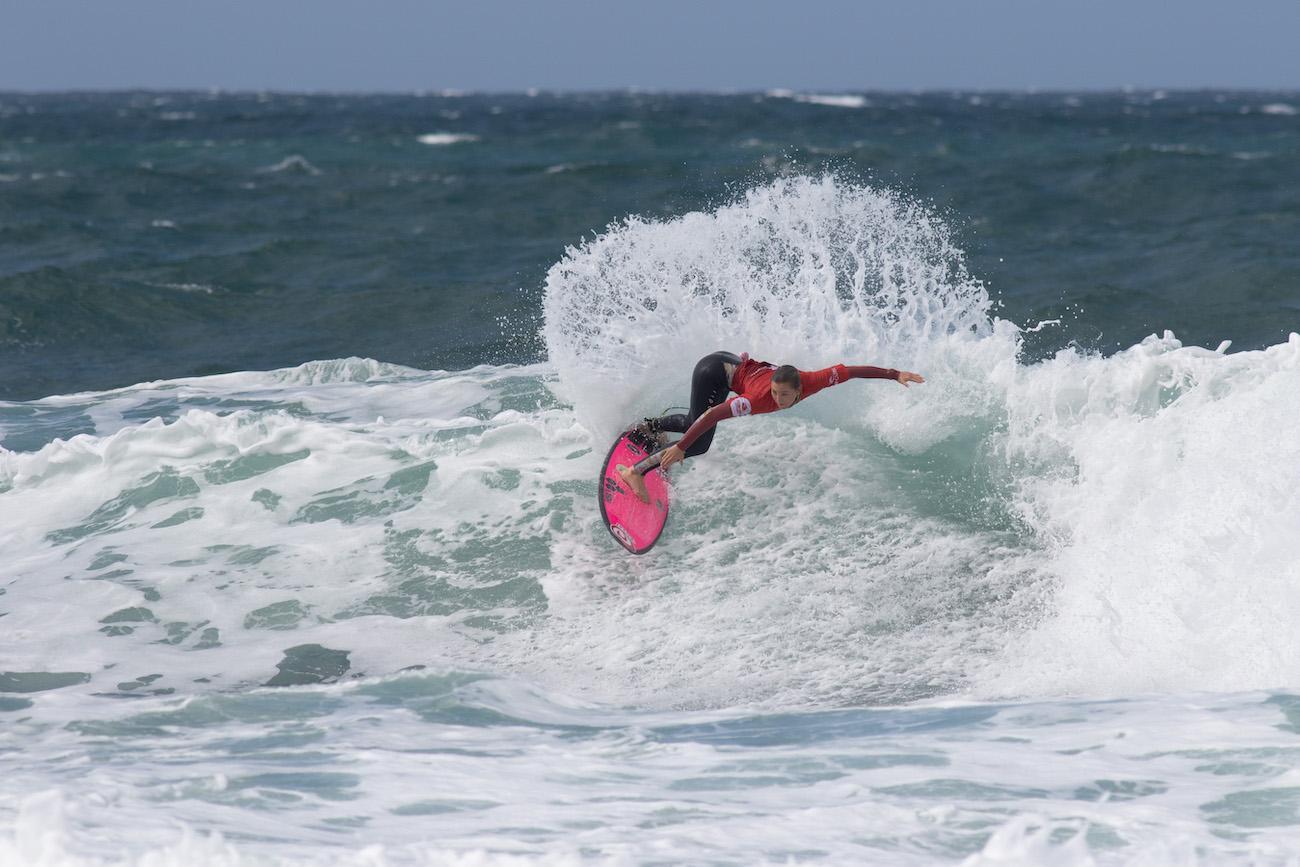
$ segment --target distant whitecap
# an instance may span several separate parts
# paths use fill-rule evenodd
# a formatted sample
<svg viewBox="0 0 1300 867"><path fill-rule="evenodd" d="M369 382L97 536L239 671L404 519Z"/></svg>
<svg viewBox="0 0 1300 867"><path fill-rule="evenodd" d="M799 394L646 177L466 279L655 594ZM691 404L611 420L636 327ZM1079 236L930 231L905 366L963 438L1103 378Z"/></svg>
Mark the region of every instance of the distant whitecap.
<svg viewBox="0 0 1300 867"><path fill-rule="evenodd" d="M211 295L217 290L212 286L207 284L195 283L149 283L148 285L160 288L169 289L189 293L199 293Z"/></svg>
<svg viewBox="0 0 1300 867"><path fill-rule="evenodd" d="M417 140L423 144L433 146L441 146L479 141L480 137L472 134L439 132L419 136Z"/></svg>
<svg viewBox="0 0 1300 867"><path fill-rule="evenodd" d="M796 101L812 104L834 107L857 109L864 108L869 104L866 98L858 95L841 95L809 94L795 97Z"/></svg>
<svg viewBox="0 0 1300 867"><path fill-rule="evenodd" d="M270 173L291 172L302 173L314 176L321 175L322 171L300 155L291 155L272 166L264 167L258 170L259 173Z"/></svg>
<svg viewBox="0 0 1300 867"><path fill-rule="evenodd" d="M765 92L769 98L784 98L807 104L812 104L833 107L857 109L869 106L869 101L861 95L845 94L803 94L784 89L775 89Z"/></svg>

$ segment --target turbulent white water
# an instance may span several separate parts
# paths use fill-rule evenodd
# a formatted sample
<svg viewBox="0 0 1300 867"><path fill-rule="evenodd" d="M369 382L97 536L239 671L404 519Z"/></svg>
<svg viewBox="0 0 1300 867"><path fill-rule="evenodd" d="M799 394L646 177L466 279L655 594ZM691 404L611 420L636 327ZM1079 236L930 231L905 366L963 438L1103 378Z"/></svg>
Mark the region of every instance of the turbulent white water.
<svg viewBox="0 0 1300 867"><path fill-rule="evenodd" d="M936 214L892 194L831 179L794 178L751 191L730 205L664 222L628 221L566 254L546 278L544 364L431 373L356 358L0 405L0 545L7 554L0 604L1 863L227 863L286 858L364 863L478 863L494 859L759 862L1182 863L1282 859L1299 825L1294 737L1300 510L1300 337L1255 353L1186 348L1168 333L1106 358L1067 349L1041 364L1019 362L1019 329L999 318ZM685 401L694 360L719 348L811 368L842 361L919 370L929 381L910 390L880 380L844 383L785 413L723 422L710 453L679 471L667 537L645 558L628 558L600 525L593 485L606 441L628 419ZM202 833L178 839L175 821Z"/></svg>

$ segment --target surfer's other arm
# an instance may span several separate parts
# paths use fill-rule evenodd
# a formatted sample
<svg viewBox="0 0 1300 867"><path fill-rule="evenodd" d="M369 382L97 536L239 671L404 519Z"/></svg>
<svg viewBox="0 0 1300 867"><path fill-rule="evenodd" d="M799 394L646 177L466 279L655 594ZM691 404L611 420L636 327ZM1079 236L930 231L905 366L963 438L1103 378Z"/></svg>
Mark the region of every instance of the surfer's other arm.
<svg viewBox="0 0 1300 867"><path fill-rule="evenodd" d="M677 442L664 451L660 466L665 469L674 463L683 459L686 451L699 437L712 428L720 421L727 418L750 414L750 402L743 397L736 397L713 407L697 419ZM679 453L669 460L669 450L675 450Z"/></svg>

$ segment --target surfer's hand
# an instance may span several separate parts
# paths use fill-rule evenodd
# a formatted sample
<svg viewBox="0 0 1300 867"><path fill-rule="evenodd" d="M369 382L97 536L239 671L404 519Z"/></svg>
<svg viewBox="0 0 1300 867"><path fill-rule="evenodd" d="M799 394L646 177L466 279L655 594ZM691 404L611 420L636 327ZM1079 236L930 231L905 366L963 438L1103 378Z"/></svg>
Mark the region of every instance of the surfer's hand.
<svg viewBox="0 0 1300 867"><path fill-rule="evenodd" d="M685 456L683 450L674 445L669 447L663 451L660 461L660 468L666 470L673 464L682 461Z"/></svg>
<svg viewBox="0 0 1300 867"><path fill-rule="evenodd" d="M909 383L925 383L924 377L917 373L906 371L900 371L896 381L905 387L909 387Z"/></svg>

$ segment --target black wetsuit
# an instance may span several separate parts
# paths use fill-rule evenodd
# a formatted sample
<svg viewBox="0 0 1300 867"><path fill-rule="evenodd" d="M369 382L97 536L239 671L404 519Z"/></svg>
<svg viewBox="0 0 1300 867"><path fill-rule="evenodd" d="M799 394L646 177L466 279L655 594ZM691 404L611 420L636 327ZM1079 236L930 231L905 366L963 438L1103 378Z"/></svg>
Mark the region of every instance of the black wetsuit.
<svg viewBox="0 0 1300 867"><path fill-rule="evenodd" d="M689 414L676 414L664 416L653 421L661 431L684 434L695 420L713 407L725 401L731 389L731 382L725 364L740 366L742 359L731 352L719 351L704 357L696 364L692 376L690 410ZM714 429L710 429L702 435L685 450L685 457L693 457L708 451L714 435Z"/></svg>

